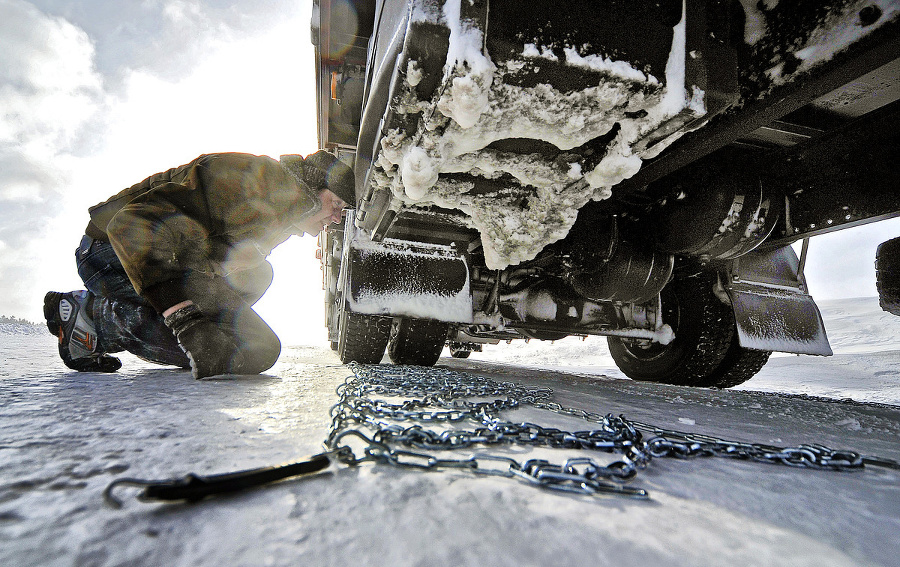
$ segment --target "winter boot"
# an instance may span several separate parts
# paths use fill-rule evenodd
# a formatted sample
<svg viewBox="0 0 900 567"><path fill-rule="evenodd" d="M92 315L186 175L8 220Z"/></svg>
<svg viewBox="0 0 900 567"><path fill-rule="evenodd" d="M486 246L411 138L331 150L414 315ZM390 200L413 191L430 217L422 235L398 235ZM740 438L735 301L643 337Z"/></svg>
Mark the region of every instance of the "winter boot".
<svg viewBox="0 0 900 567"><path fill-rule="evenodd" d="M59 338L59 354L66 366L74 370L85 372L114 372L121 367L120 359L98 352L98 339L93 320L93 294L87 291L81 290L67 293L49 291L44 298L44 314L49 331Z"/></svg>

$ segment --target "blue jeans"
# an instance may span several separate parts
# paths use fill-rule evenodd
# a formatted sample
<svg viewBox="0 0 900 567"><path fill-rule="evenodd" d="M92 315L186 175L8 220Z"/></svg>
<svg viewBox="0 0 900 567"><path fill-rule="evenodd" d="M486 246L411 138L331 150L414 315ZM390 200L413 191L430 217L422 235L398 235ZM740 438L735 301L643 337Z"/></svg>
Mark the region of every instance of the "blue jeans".
<svg viewBox="0 0 900 567"><path fill-rule="evenodd" d="M126 351L151 362L190 368L189 361L172 332L164 323L164 319L145 299L138 295L110 243L84 236L75 254L78 273L88 290L95 295L94 319L99 341L99 349L106 353Z"/></svg>
<svg viewBox="0 0 900 567"><path fill-rule="evenodd" d="M190 363L164 319L134 288L110 243L85 236L76 250L77 270L87 289L95 295L94 318L100 350L106 353L126 351L151 362L190 368ZM224 278L198 274L187 279L186 287L190 298L225 332L233 336L245 362L243 367L235 369L235 373L254 374L264 371L274 364L280 353L280 342L275 334L250 307L265 293L272 281L271 266L265 261L259 269L249 272L237 289Z"/></svg>

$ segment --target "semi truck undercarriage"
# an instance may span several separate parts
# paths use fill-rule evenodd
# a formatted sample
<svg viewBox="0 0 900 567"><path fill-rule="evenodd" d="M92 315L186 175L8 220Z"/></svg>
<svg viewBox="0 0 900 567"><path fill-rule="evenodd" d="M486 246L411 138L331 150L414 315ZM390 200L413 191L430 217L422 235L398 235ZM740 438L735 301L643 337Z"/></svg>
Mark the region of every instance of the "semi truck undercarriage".
<svg viewBox="0 0 900 567"><path fill-rule="evenodd" d="M343 361L379 363L386 350L395 364L435 364L444 346L461 358L485 344L518 339L556 340L567 336L605 335L617 365L632 379L726 388L752 378L773 351L831 355L820 314L806 286L803 270L808 237L900 215L900 83L900 1L713 1L520 3L512 0L411 0L404 2L318 0L313 4L312 37L316 50L319 144L355 168L357 200L342 227L320 235L329 339ZM900 246L890 240L878 253L878 283L885 309L898 311Z"/></svg>

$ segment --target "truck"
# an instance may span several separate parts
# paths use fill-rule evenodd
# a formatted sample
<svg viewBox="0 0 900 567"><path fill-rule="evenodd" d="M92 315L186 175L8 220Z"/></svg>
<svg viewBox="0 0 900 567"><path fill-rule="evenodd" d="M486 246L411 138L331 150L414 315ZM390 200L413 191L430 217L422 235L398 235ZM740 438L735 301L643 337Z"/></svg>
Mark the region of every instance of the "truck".
<svg viewBox="0 0 900 567"><path fill-rule="evenodd" d="M343 222L319 236L329 342L343 362L380 363L386 352L394 364L434 365L445 347L457 359L499 342L605 336L617 366L633 380L725 389L750 379L774 352L832 355L820 313L808 290L804 269L810 237L900 215L900 0L572 0L565 2L502 0L314 0L310 35L315 49L318 144L354 169L356 196ZM900 238L881 244L875 257L882 308L900 315Z"/></svg>

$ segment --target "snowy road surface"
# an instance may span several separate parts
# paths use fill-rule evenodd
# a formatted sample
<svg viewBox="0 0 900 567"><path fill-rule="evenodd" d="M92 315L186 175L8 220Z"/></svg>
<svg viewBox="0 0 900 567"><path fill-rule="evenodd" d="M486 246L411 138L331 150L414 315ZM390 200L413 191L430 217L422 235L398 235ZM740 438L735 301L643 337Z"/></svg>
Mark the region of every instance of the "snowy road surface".
<svg viewBox="0 0 900 567"><path fill-rule="evenodd" d="M120 511L104 506L101 494L110 481L123 476L158 479L274 465L320 451L330 425L329 409L337 400L335 389L350 373L327 348L289 348L266 376L197 382L189 375L126 358L124 370L112 375L68 373L57 359L52 336L4 334L0 355L0 566L51 565L548 565L555 564L893 566L900 564L900 471L873 467L854 473L818 471L715 458L690 460L656 459L633 482L651 492L649 501L561 494L538 489L512 479L473 476L464 472L423 473L367 464L354 469L337 466L318 476L191 504L142 503L134 499L136 490L120 488L125 504ZM438 364L503 380L552 387L559 403L601 413L613 413L668 428L784 447L809 442L900 460L900 405L896 398L900 353L884 345L866 349L859 330L847 333L861 344L834 358L780 357L738 391L694 389L631 382L598 359L546 361L566 371L539 370L523 355L519 365L493 361L490 349L467 362L443 357ZM535 421L570 430L591 428L582 421L531 408L509 411L507 418ZM510 448L516 458L555 457L551 449ZM854 402L769 393L778 390L813 396L854 397ZM841 391L841 378L853 378Z"/></svg>

